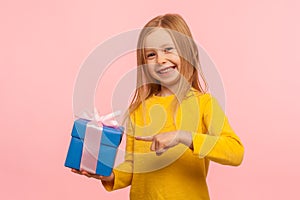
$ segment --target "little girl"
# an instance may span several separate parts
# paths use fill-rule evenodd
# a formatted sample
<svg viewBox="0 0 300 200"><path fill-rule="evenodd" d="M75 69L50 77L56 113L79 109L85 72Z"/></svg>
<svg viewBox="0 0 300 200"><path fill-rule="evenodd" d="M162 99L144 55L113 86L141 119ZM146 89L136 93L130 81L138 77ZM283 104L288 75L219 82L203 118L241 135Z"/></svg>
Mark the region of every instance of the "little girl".
<svg viewBox="0 0 300 200"><path fill-rule="evenodd" d="M201 71L200 66L197 46L193 40L188 26L181 16L174 14L167 14L153 19L146 24L140 34L137 51L137 85L134 97L128 109L128 119L126 133L126 150L125 161L114 169L112 174L107 177L91 174L85 171L72 170L73 172L101 180L106 190L110 191L126 187L131 185L130 200L150 200L166 199L175 200L179 199L200 200L209 200L209 194L206 179L210 160L225 165L239 166L243 160L244 148L240 140L230 126L228 120L216 99L206 92L206 82ZM201 77L204 87L200 83L199 76Z"/></svg>

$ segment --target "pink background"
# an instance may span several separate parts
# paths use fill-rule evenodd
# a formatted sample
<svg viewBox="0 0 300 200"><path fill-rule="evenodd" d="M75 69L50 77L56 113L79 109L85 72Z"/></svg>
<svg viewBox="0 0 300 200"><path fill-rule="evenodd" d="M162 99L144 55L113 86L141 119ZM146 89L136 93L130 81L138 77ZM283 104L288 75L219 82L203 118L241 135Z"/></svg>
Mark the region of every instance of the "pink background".
<svg viewBox="0 0 300 200"><path fill-rule="evenodd" d="M211 200L295 199L298 195L298 186L300 162L299 130L297 126L300 112L300 81L298 77L300 72L300 29L299 25L300 13L300 5L297 0L195 1L154 0L150 1L121 1L111 0L103 2L93 0L85 1L57 0L45 2L36 0L20 1L13 0L0 2L0 22L1 28L0 47L0 84L1 138L0 143L1 173L0 177L1 199L128 199L129 188L110 193L106 192L97 180L85 178L74 174L63 166L69 142L73 117L72 110L72 94L75 80L81 63L96 46L110 37L125 31L141 27L149 20L155 16L169 12L181 14L187 21L197 42L205 48L217 66L223 80L226 94L226 112L233 127L245 145L245 159L240 167L230 167L212 163L208 178ZM134 61L127 66L134 66Z"/></svg>

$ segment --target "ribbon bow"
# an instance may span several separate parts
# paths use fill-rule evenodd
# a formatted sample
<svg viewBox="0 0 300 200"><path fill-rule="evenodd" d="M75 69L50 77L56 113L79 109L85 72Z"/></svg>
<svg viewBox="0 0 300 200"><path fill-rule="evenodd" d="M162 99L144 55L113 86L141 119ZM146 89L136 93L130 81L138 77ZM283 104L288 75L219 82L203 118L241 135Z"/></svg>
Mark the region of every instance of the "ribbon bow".
<svg viewBox="0 0 300 200"><path fill-rule="evenodd" d="M121 113L121 111L120 110L113 112L110 113L105 115L100 116L96 108L94 108L94 112L92 113L85 111L84 111L79 114L75 115L75 117L92 121L100 122L105 125L115 127L119 126L118 122L115 119L115 117L119 116Z"/></svg>

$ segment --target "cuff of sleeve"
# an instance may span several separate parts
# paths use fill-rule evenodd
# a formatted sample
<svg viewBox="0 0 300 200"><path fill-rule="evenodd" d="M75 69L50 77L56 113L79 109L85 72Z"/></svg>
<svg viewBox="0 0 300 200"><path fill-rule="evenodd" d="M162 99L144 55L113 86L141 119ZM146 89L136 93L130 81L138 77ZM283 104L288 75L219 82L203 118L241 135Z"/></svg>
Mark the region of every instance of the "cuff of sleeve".
<svg viewBox="0 0 300 200"><path fill-rule="evenodd" d="M104 182L102 183L104 187L107 191L112 191L123 188L131 184L131 179L132 173L129 173L121 171L115 168L114 170L113 168L114 178L114 182Z"/></svg>
<svg viewBox="0 0 300 200"><path fill-rule="evenodd" d="M192 132L193 146L193 154L199 157L200 157L200 154L201 148L204 142L206 136L205 134L195 133L197 132Z"/></svg>
<svg viewBox="0 0 300 200"><path fill-rule="evenodd" d="M109 182L103 182L102 180L102 184L106 190L110 192L111 191L113 191L113 184Z"/></svg>

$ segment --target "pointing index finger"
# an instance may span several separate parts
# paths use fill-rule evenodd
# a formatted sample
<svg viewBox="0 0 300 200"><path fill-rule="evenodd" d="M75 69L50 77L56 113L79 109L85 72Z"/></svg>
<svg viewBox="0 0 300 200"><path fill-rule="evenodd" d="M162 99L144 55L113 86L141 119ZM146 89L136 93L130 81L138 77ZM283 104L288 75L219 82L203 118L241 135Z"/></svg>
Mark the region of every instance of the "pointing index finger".
<svg viewBox="0 0 300 200"><path fill-rule="evenodd" d="M135 136L136 141L137 140L148 141L153 141L153 136Z"/></svg>

